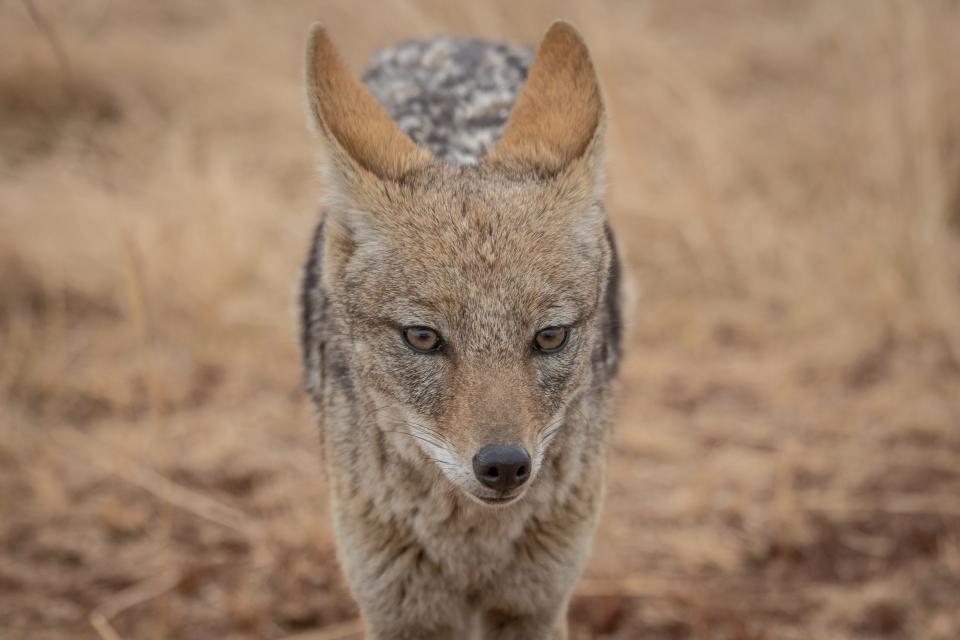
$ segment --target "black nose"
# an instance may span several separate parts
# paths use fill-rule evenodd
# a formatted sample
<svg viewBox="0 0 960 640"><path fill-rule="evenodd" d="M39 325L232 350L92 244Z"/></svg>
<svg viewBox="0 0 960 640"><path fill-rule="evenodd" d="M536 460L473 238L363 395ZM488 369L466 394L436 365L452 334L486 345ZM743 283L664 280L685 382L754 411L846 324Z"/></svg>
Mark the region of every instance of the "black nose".
<svg viewBox="0 0 960 640"><path fill-rule="evenodd" d="M517 444L493 444L482 447L473 458L473 467L477 478L484 486L499 491L508 491L524 484L530 476L530 458L524 448Z"/></svg>

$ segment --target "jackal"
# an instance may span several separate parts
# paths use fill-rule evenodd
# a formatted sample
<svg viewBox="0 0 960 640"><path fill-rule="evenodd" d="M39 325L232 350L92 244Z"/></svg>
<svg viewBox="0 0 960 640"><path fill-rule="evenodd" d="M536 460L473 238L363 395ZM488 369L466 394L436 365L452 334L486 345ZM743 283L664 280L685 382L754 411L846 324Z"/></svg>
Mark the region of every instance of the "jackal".
<svg viewBox="0 0 960 640"><path fill-rule="evenodd" d="M586 558L603 495L609 405L620 352L619 269L602 202L605 110L593 64L580 34L567 23L557 22L546 33L535 56L525 49L475 40L444 38L404 44L377 54L362 83L351 76L324 28L313 27L307 53L307 88L310 117L325 158L324 217L314 237L302 281L302 335L306 386L318 409L339 558L371 638L564 638L568 599Z"/></svg>

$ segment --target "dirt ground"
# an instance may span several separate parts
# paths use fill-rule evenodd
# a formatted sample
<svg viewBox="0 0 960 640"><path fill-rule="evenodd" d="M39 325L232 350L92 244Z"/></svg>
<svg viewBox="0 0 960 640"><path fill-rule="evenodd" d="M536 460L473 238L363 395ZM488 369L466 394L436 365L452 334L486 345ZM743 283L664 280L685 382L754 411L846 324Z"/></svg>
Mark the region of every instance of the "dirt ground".
<svg viewBox="0 0 960 640"><path fill-rule="evenodd" d="M960 637L960 34L960 3L947 1L519 2L267 2L260 0L6 0L0 8L0 638L119 638L356 638L358 616L336 566L312 412L300 388L293 301L298 271L317 213L316 151L305 129L301 82L302 45L310 22L324 21L357 71L374 49L397 40L445 32L533 43L556 16L577 23L593 48L611 106L609 211L630 271L633 301L605 512L570 614L575 638L955 640Z"/></svg>

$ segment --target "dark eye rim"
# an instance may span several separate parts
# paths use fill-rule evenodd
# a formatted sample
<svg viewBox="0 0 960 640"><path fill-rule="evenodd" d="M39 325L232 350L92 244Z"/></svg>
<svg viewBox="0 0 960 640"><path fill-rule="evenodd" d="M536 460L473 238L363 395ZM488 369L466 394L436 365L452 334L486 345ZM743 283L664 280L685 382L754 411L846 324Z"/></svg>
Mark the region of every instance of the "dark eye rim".
<svg viewBox="0 0 960 640"><path fill-rule="evenodd" d="M571 327L566 325L558 325L545 327L537 331L533 337L532 344L534 351L544 354L551 354L559 352L561 350L568 344L570 336L572 332ZM537 338L542 332L550 330L558 330L558 329L563 331L563 339L559 345L550 349L541 347L537 342Z"/></svg>
<svg viewBox="0 0 960 640"><path fill-rule="evenodd" d="M401 327L400 331L402 339L405 345L413 351L419 354L431 354L439 352L443 346L444 342L442 337L438 330L422 325L407 325ZM422 330L432 332L436 338L436 342L430 349L423 349L411 343L407 335L409 330Z"/></svg>

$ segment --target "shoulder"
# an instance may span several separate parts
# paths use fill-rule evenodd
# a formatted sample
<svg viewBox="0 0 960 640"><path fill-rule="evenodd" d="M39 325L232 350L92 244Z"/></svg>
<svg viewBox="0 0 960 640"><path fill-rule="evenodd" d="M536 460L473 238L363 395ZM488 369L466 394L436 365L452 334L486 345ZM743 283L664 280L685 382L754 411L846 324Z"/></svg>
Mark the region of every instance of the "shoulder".
<svg viewBox="0 0 960 640"><path fill-rule="evenodd" d="M319 391L320 361L323 338L321 334L326 310L325 297L321 284L322 278L321 270L323 262L323 222L319 222L315 229L301 277L299 297L300 336L305 379L304 384L316 401Z"/></svg>

